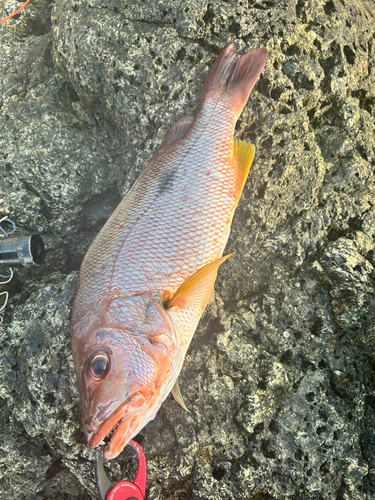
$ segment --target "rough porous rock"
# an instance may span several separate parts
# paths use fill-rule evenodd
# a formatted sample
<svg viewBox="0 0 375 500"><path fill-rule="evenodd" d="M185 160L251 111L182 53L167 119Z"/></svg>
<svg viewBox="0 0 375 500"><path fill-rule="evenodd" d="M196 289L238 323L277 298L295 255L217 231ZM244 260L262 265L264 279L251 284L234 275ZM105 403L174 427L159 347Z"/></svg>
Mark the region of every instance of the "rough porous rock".
<svg viewBox="0 0 375 500"><path fill-rule="evenodd" d="M31 500L97 500L94 478L94 454L88 450L80 425L80 407L70 348L69 317L78 267L88 246L177 118L196 110L197 97L210 65L230 40L241 54L252 47L267 46L269 60L236 128L236 138L253 142L258 152L234 220L227 250L237 252L219 271L215 302L209 306L195 335L180 378L181 391L191 413L185 413L171 397L138 437L148 461L148 500L300 500L370 500L375 498L375 254L375 154L375 4L369 0L192 0L146 0L33 0L20 14L0 27L0 215L8 215L22 232L40 231L47 245L47 259L40 268L19 270L10 284L0 286L11 294L0 330L0 499ZM128 449L110 465L114 479L132 478L137 467L133 451ZM0 19L17 9L20 2L8 0L0 6Z"/></svg>

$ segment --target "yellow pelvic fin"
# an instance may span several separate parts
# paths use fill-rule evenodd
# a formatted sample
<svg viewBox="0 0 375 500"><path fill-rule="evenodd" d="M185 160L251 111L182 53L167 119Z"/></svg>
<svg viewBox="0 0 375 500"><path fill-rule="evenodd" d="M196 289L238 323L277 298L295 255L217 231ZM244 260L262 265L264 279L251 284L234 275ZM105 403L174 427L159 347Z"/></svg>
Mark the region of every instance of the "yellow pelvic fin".
<svg viewBox="0 0 375 500"><path fill-rule="evenodd" d="M239 141L233 141L233 155L236 159L240 170L241 180L241 185L240 190L238 196L238 200L240 197L247 178L254 156L255 150L254 145L245 142Z"/></svg>
<svg viewBox="0 0 375 500"><path fill-rule="evenodd" d="M171 392L174 398L182 407L184 409L190 413L183 400L180 390L178 382L178 380L176 380L175 384Z"/></svg>
<svg viewBox="0 0 375 500"><path fill-rule="evenodd" d="M183 308L186 307L199 307L203 309L209 303L213 301L214 297L214 285L216 278L218 267L233 254L229 254L214 261L204 266L197 271L180 286L173 297L168 304L168 308L175 307Z"/></svg>

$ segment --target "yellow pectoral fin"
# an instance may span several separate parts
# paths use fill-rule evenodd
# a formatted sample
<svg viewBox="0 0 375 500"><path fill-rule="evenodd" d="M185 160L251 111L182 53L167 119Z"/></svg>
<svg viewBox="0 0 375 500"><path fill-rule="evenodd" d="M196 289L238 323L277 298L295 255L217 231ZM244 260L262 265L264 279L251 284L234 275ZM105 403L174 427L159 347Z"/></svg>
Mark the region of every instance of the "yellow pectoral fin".
<svg viewBox="0 0 375 500"><path fill-rule="evenodd" d="M171 392L173 396L177 403L179 403L182 407L184 409L190 413L183 400L180 390L178 382L178 380L176 380L175 384Z"/></svg>
<svg viewBox="0 0 375 500"><path fill-rule="evenodd" d="M203 308L214 299L214 285L216 278L218 267L234 253L232 253L216 260L204 266L197 271L180 286L173 297L168 304L168 308L176 307L181 308L188 307L205 309Z"/></svg>
<svg viewBox="0 0 375 500"><path fill-rule="evenodd" d="M240 190L238 196L238 200L240 197L247 178L254 156L255 150L254 145L245 142L237 141L233 141L233 155L236 159L240 170L241 179L241 183Z"/></svg>

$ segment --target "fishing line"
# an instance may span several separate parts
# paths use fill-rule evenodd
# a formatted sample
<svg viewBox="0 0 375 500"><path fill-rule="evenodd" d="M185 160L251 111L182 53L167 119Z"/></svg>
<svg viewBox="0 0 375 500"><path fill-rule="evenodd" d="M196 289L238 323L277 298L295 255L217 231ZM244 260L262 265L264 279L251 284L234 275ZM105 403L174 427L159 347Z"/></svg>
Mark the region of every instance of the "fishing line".
<svg viewBox="0 0 375 500"><path fill-rule="evenodd" d="M1 102L6 95L12 90L17 87L20 87L21 86L20 83L17 83L14 85L4 93L0 96L0 104Z"/></svg>
<svg viewBox="0 0 375 500"><path fill-rule="evenodd" d="M10 19L24 9L26 6L30 1L31 0L26 0L26 2L18 9L10 15L2 20L1 19L0 24L4 23L5 22Z"/></svg>
<svg viewBox="0 0 375 500"><path fill-rule="evenodd" d="M15 223L6 217L3 217L0 221L0 238L4 238L8 236L14 232L16 228ZM9 275L4 275L0 274L0 278L4 278L4 281L0 281L0 285L2 285L10 282L13 277L14 273L14 267L13 269L9 267L9 271L10 271ZM4 310L8 301L9 295L10 294L6 291L0 293L0 297L4 295L4 302L0 308L0 312ZM8 222L12 227L11 231L6 231L1 225L3 222ZM4 317L0 316L0 325L3 321L3 318Z"/></svg>

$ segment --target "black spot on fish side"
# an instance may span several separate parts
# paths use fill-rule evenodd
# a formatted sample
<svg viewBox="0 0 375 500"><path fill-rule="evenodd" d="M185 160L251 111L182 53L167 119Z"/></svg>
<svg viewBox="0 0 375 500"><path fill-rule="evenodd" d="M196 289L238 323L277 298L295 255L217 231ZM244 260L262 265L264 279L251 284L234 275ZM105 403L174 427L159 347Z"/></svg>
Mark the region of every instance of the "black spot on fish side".
<svg viewBox="0 0 375 500"><path fill-rule="evenodd" d="M173 185L173 182L176 171L174 170L168 170L161 174L157 187L159 195L171 189Z"/></svg>

